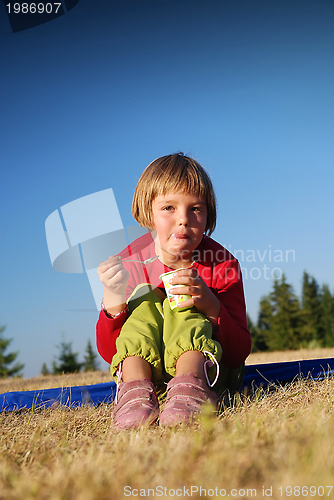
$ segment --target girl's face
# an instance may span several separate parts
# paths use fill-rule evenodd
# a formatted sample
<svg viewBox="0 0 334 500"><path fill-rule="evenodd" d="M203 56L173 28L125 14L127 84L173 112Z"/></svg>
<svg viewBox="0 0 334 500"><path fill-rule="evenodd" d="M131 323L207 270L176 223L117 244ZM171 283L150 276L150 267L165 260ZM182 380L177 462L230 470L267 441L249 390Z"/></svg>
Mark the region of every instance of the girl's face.
<svg viewBox="0 0 334 500"><path fill-rule="evenodd" d="M162 262L168 266L175 268L183 267L192 262L192 253L197 247L201 241L205 230L207 219L207 207L205 202L194 195L176 192L163 195L157 196L152 203L152 212L154 229L152 233L155 243L155 247L157 254Z"/></svg>

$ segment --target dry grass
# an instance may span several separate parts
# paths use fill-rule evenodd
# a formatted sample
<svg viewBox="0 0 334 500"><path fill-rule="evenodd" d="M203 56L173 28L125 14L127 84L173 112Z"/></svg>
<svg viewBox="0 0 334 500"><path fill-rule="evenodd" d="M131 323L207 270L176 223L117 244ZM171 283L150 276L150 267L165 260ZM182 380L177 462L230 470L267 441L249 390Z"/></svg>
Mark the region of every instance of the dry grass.
<svg viewBox="0 0 334 500"><path fill-rule="evenodd" d="M247 358L246 363L248 365L286 361L295 361L307 359L328 358L334 358L334 348L319 348L315 349L306 349L294 350L275 352L267 352L251 353L249 357Z"/></svg>
<svg viewBox="0 0 334 500"><path fill-rule="evenodd" d="M92 371L90 372L76 374L50 375L45 376L41 375L37 377L27 379L19 378L10 378L0 379L0 394L15 391L26 391L40 389L40 390L45 389L83 385L88 385L111 381L110 373L103 371Z"/></svg>
<svg viewBox="0 0 334 500"><path fill-rule="evenodd" d="M125 497L125 486L138 489L138 496L155 497L169 498L173 496L199 498L220 498L220 489L226 489L226 496L237 498L250 498L263 497L263 487L272 489L272 498L286 498L286 487L308 487L304 491L292 490L292 496L321 498L322 489L315 493L310 487L325 486L323 497L328 498L328 486L333 485L334 453L332 438L334 431L333 407L334 399L334 380L328 379L321 382L301 381L273 392L259 390L253 398L239 397L234 407L227 409L216 418L204 415L200 421L183 428L168 430L157 427L127 432L115 432L112 426L111 407L107 405L70 410L64 408L0 413L0 499L11 500L117 500ZM38 381L49 387L57 381L45 378L34 379L28 386L33 389ZM84 382L80 373L76 377L78 385L97 381ZM64 376L58 378L59 386L66 385ZM206 489L206 493L200 495L199 487ZM75 378L66 381L73 386ZM11 390L9 380L5 390Z"/></svg>

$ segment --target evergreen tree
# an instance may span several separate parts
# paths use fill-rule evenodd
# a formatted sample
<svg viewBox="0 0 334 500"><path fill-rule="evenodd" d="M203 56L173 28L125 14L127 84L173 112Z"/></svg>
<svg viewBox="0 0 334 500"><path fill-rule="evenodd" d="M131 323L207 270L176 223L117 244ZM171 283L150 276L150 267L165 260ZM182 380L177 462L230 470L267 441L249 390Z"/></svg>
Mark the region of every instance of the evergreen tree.
<svg viewBox="0 0 334 500"><path fill-rule="evenodd" d="M52 366L52 374L56 375L59 374L56 362L53 359Z"/></svg>
<svg viewBox="0 0 334 500"><path fill-rule="evenodd" d="M321 314L320 321L321 327L324 332L324 336L323 341L324 347L334 347L334 296L332 296L328 286L324 284L321 291Z"/></svg>
<svg viewBox="0 0 334 500"><path fill-rule="evenodd" d="M258 320L258 325L257 325L259 330L267 331L271 329L272 324L273 320L273 309L272 305L270 301L270 296L266 296L261 299L260 304L260 308Z"/></svg>
<svg viewBox="0 0 334 500"><path fill-rule="evenodd" d="M43 363L41 371L41 374L45 376L50 374L50 372L46 364L47 363Z"/></svg>
<svg viewBox="0 0 334 500"><path fill-rule="evenodd" d="M273 308L269 296L262 298L260 302L260 308L258 317L257 330L257 334L261 342L261 345L266 347L262 350L269 350L269 345L267 341L267 338L272 327L273 319Z"/></svg>
<svg viewBox="0 0 334 500"><path fill-rule="evenodd" d="M97 360L97 354L93 351L92 346L90 341L89 339L87 345L86 350L86 354L84 357L84 370L85 372L90 371L95 371L99 369L98 363Z"/></svg>
<svg viewBox="0 0 334 500"><path fill-rule="evenodd" d="M265 351L268 349L264 339L263 332L255 326L251 319L247 313L247 321L249 330L251 335L252 343L252 352Z"/></svg>
<svg viewBox="0 0 334 500"><path fill-rule="evenodd" d="M9 377L19 375L19 372L23 369L24 365L19 363L12 364L18 356L18 352L14 352L5 354L5 352L9 345L12 339L8 339L4 338L2 333L5 329L5 326L1 326L0 329L0 378L5 377Z"/></svg>
<svg viewBox="0 0 334 500"><path fill-rule="evenodd" d="M62 342L60 346L60 354L58 358L59 364L53 361L53 373L56 374L69 373L80 372L84 364L77 361L78 353L72 353L72 342Z"/></svg>
<svg viewBox="0 0 334 500"><path fill-rule="evenodd" d="M284 274L280 280L274 280L274 289L269 296L265 297L261 300L258 324L258 328L261 332L269 350L275 350L298 349L303 344L301 333L302 324L300 307L299 302L291 286L287 283Z"/></svg>
<svg viewBox="0 0 334 500"><path fill-rule="evenodd" d="M305 343L315 342L322 346L325 342L324 338L325 336L325 332L321 321L322 311L322 306L321 304L322 300L318 284L315 279L310 277L305 271L303 275L302 296L302 317L303 321L302 332L303 339Z"/></svg>

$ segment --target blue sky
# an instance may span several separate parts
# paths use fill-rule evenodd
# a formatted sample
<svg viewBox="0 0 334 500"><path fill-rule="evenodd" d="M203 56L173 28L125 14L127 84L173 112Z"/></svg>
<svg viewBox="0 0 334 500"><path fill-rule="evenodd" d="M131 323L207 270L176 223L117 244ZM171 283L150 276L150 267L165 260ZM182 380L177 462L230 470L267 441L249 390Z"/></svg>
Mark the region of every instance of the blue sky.
<svg viewBox="0 0 334 500"><path fill-rule="evenodd" d="M86 274L61 274L52 268L45 237L45 219L63 205L90 194L112 187L124 226L134 224L131 214L132 195L141 172L156 157L182 150L201 162L211 175L218 198L218 225L213 237L238 256L244 271L244 282L248 312L256 321L260 297L271 290L273 268L280 268L299 296L303 271L307 270L321 284L326 283L334 289L333 239L333 171L334 5L331 0L149 0L143 1L81 0L76 7L56 20L26 31L12 34L4 6L0 5L1 115L1 169L0 324L6 325L6 336L12 338L11 350L20 350L19 360L25 364L24 376L39 375L43 361L50 366L61 340L73 341L73 348L82 358L88 338L95 345L96 308Z"/></svg>

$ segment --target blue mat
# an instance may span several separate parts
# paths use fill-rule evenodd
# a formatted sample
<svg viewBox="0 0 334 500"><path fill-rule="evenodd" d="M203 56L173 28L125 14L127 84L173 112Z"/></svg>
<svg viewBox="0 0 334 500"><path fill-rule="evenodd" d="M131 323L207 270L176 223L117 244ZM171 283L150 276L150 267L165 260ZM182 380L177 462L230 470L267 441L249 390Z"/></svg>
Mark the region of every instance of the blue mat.
<svg viewBox="0 0 334 500"><path fill-rule="evenodd" d="M83 405L97 405L103 403L111 403L114 399L116 391L116 386L115 382L102 383L86 386L78 386L62 388L58 388L29 391L21 391L5 393L0 395L0 411L11 411L26 408L46 408L51 407L55 408L61 405L69 407L79 407Z"/></svg>
<svg viewBox="0 0 334 500"><path fill-rule="evenodd" d="M0 411L10 411L22 409L57 407L60 405L73 408L85 405L97 405L103 403L112 403L114 399L117 385L113 382L102 383L86 386L80 386L29 391L15 392L4 393L0 395ZM308 360L251 365L245 367L245 373L243 383L240 389L241 392L247 388L287 383L301 377L305 378L310 377L315 380L321 380L326 377L334 375L334 358L324 358L326 359Z"/></svg>
<svg viewBox="0 0 334 500"><path fill-rule="evenodd" d="M241 385L240 391L247 387L256 386L263 386L288 383L300 377L310 377L315 380L321 380L329 376L334 376L334 358L325 358L323 359L319 359L285 362L250 365L245 367L245 372L242 387Z"/></svg>

